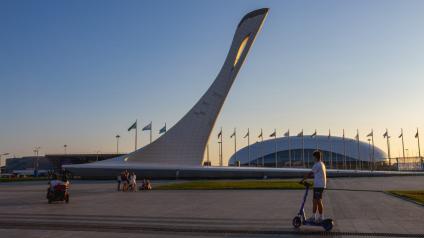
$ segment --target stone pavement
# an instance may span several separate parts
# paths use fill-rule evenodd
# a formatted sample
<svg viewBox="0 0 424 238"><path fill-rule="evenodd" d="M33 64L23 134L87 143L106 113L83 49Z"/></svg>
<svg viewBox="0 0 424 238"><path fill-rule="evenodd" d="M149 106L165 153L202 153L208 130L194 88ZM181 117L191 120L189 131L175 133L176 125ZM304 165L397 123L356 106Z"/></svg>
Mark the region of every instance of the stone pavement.
<svg viewBox="0 0 424 238"><path fill-rule="evenodd" d="M291 221L298 209L304 191L272 190L220 190L198 191L154 191L129 193L115 192L115 183L106 181L75 181L71 187L71 198L69 204L47 204L44 193L46 187L44 182L0 183L0 234L4 234L8 237L134 237L253 237L288 237L329 235L346 237L379 235L386 236L396 234L404 236L424 236L424 207L384 194L380 190L403 189L424 189L424 176L415 177L339 178L329 179L329 189L325 194L325 216L334 218L336 224L331 234L323 234L319 227L302 227L298 230L292 228ZM310 201L305 208L310 211Z"/></svg>

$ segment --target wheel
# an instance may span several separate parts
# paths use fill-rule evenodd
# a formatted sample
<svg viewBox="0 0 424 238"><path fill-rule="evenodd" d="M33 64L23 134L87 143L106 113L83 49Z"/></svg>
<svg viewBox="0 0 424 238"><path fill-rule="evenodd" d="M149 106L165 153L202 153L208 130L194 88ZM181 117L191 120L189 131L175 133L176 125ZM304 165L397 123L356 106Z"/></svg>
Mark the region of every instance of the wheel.
<svg viewBox="0 0 424 238"><path fill-rule="evenodd" d="M301 218L299 216L295 216L297 217L294 217L292 221L292 225L296 228L299 228L300 227L302 222L301 223Z"/></svg>
<svg viewBox="0 0 424 238"><path fill-rule="evenodd" d="M333 227L334 224L332 219L327 219L323 221L322 224L323 228L327 231L331 231Z"/></svg>

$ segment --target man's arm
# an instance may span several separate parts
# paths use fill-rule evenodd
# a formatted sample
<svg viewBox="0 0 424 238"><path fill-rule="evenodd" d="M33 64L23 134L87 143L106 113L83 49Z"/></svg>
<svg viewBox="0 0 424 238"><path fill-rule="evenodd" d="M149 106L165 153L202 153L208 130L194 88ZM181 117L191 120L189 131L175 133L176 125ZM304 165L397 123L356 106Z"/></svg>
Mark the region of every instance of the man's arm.
<svg viewBox="0 0 424 238"><path fill-rule="evenodd" d="M311 171L306 174L304 176L303 180L305 180L309 178L313 177L313 171Z"/></svg>

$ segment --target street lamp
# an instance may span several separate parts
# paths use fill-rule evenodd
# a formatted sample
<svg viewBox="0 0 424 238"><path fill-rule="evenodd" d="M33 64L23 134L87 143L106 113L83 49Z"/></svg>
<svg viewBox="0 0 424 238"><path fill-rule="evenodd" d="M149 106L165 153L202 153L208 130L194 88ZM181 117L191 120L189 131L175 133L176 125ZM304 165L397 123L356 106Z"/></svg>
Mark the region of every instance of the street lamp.
<svg viewBox="0 0 424 238"><path fill-rule="evenodd" d="M368 164L370 170L371 168L371 139L369 138L367 139L369 143L369 161Z"/></svg>
<svg viewBox="0 0 424 238"><path fill-rule="evenodd" d="M119 141L120 135L116 135L116 144L117 150L116 154L119 154Z"/></svg>
<svg viewBox="0 0 424 238"><path fill-rule="evenodd" d="M409 161L408 157L409 159L409 152L408 154L409 151L406 147L405 151L406 157L404 157L404 165L407 166L407 161Z"/></svg>
<svg viewBox="0 0 424 238"><path fill-rule="evenodd" d="M66 156L67 152L67 144L65 144L66 145L63 145L64 149L64 153Z"/></svg>
<svg viewBox="0 0 424 238"><path fill-rule="evenodd" d="M36 176L37 178L38 174L39 160L39 150L42 148L39 146L37 147L35 147L33 151L34 152L36 157L35 161L34 170L34 176Z"/></svg>
<svg viewBox="0 0 424 238"><path fill-rule="evenodd" d="M100 153L102 152L98 150L97 152L96 150L96 161L98 161L99 157L99 153Z"/></svg>

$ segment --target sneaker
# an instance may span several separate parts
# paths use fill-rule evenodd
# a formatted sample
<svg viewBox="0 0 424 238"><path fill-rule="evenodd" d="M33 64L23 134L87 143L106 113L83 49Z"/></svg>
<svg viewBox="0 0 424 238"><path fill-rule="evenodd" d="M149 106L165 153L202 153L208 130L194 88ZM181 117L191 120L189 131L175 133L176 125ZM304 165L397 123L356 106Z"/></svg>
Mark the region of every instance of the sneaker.
<svg viewBox="0 0 424 238"><path fill-rule="evenodd" d="M313 222L314 224L315 220L315 216L313 215L305 221L309 222Z"/></svg>

